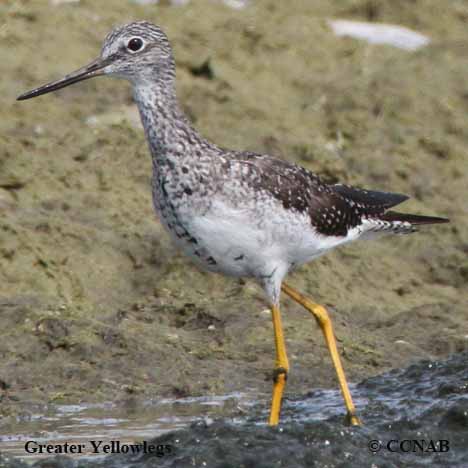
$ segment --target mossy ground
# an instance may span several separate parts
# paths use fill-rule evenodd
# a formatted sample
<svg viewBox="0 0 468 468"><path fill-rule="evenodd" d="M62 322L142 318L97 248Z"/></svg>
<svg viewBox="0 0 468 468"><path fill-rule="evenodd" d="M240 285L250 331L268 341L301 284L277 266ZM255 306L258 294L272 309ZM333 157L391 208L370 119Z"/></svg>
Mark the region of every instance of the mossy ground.
<svg viewBox="0 0 468 468"><path fill-rule="evenodd" d="M92 2L88 0L52 7L49 2L17 0L0 5L2 46L0 97L0 378L5 390L2 413L15 412L27 401L96 401L238 391L248 388L269 394L274 351L270 317L261 291L254 285L199 272L177 253L155 218L150 198L150 159L127 83L98 78L22 104L14 101L18 94L82 66L96 56L111 25L144 18L162 25L173 42L178 66L178 93L187 112L204 135L223 146L267 152L300 163L330 179L365 187L405 193L413 198L402 208L409 212L448 216L453 222L410 236L352 245L313 262L292 275L289 282L330 308L349 380L354 381L424 356L441 356L467 347L468 207L467 42L468 9L465 2L356 0L258 1L238 12L213 1L195 1L184 7L161 5L139 6L127 1ZM319 386L335 386L335 378L323 339L312 318L288 300L283 300L283 318L292 368L287 391L297 394ZM432 45L414 53L333 36L325 20L330 17L389 22L413 28L432 37ZM194 75L192 70L209 60L213 79Z"/></svg>

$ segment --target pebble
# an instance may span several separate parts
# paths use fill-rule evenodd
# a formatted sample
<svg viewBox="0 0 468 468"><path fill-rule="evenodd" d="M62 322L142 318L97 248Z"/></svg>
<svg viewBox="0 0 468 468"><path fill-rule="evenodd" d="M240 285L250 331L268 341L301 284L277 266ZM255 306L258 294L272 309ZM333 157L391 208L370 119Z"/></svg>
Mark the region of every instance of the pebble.
<svg viewBox="0 0 468 468"><path fill-rule="evenodd" d="M329 20L328 23L336 36L346 36L364 40L373 44L387 44L408 51L414 51L429 44L430 40L427 36L398 25L361 22L349 20Z"/></svg>
<svg viewBox="0 0 468 468"><path fill-rule="evenodd" d="M221 0L225 5L233 9L237 9L237 10L245 8L251 0ZM159 4L161 0L129 0L133 3L139 5L152 5ZM183 6L188 4L191 0L170 0L170 4L173 6Z"/></svg>

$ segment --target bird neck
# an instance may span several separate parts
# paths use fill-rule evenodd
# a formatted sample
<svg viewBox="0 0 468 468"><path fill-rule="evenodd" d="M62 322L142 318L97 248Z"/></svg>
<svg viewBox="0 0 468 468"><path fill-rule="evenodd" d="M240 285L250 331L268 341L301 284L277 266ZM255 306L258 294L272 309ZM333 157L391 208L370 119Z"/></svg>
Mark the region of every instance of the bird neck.
<svg viewBox="0 0 468 468"><path fill-rule="evenodd" d="M190 152L190 147L204 140L193 127L180 107L177 99L173 82L153 82L134 85L134 97L137 104L151 153L154 162L171 159L176 160L187 156Z"/></svg>

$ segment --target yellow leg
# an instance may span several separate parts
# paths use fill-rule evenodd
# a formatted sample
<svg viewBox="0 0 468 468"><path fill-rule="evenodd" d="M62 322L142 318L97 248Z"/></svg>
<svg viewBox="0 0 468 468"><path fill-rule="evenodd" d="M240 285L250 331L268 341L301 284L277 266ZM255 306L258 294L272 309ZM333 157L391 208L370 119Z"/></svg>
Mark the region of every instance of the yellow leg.
<svg viewBox="0 0 468 468"><path fill-rule="evenodd" d="M336 372L347 410L347 421L352 425L362 425L356 414L355 408L348 386L337 348L335 337L333 331L332 324L327 311L323 306L314 303L297 291L289 286L283 283L281 290L314 315L324 335Z"/></svg>
<svg viewBox="0 0 468 468"><path fill-rule="evenodd" d="M270 417L269 418L269 425L277 425L279 422L279 417L281 406L282 397L287 377L289 366L286 350L279 308L278 306L272 306L272 315L276 349L276 356L273 380L273 392Z"/></svg>

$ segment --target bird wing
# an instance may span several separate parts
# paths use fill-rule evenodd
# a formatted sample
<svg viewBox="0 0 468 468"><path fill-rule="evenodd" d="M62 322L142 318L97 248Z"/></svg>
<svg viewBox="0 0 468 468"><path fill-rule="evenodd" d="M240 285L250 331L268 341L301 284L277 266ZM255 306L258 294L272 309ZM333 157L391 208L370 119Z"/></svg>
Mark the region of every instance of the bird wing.
<svg viewBox="0 0 468 468"><path fill-rule="evenodd" d="M365 218L379 218L388 209L408 199L407 195L377 191L365 190L341 184L326 184L315 174L302 167L290 162L265 155L253 153L241 152L234 155L233 161L249 168L247 180L255 190L265 190L282 203L284 208L308 214L312 225L317 232L325 235L346 236L349 230L361 224Z"/></svg>

